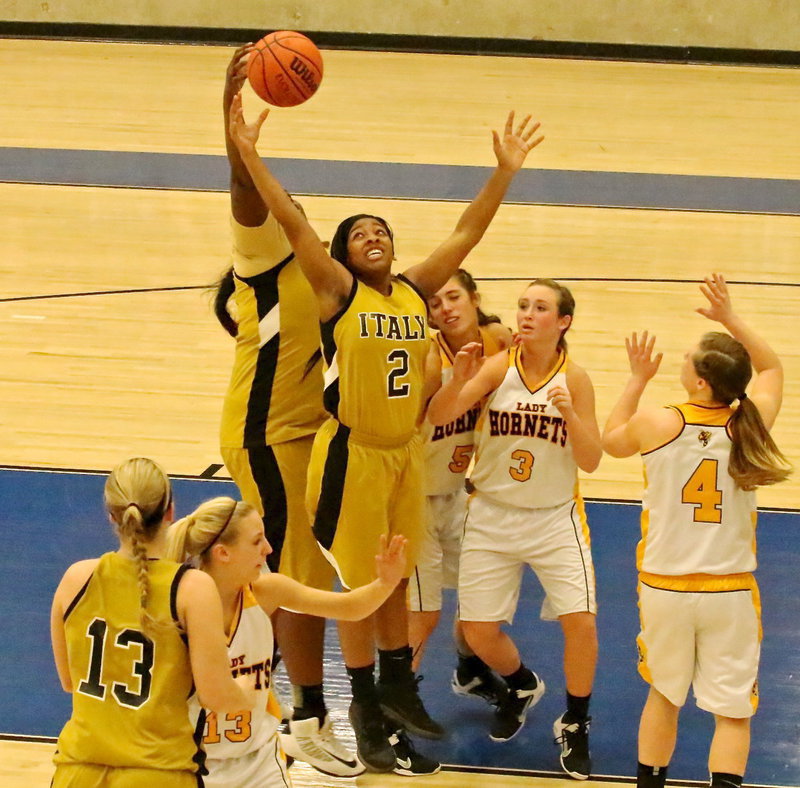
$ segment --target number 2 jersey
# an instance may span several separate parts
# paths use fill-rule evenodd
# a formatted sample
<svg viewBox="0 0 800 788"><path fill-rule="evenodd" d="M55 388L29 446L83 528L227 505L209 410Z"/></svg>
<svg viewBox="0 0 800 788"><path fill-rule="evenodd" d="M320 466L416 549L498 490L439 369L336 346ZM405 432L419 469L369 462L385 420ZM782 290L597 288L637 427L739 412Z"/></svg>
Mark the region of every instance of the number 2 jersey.
<svg viewBox="0 0 800 788"><path fill-rule="evenodd" d="M727 575L752 572L756 566L755 528L756 524L755 492L740 489L728 472L731 444L727 429L733 410L726 406L708 406L688 403L672 407L680 416L684 424L679 434L663 445L642 454L645 479L642 519L642 538L637 549L637 567L641 572L669 576L704 575ZM648 580L648 584L665 585Z"/></svg>
<svg viewBox="0 0 800 788"><path fill-rule="evenodd" d="M350 429L354 437L389 445L402 445L414 436L421 411L425 360L430 346L428 335L425 301L417 289L404 277L391 277L391 294L385 295L355 279L347 301L335 316L321 325L322 346L326 365L324 376L324 405L331 415Z"/></svg>
<svg viewBox="0 0 800 788"><path fill-rule="evenodd" d="M452 422L445 425L432 425L426 421L423 430L426 439L425 450L425 473L426 495L446 495L464 488L464 481L473 452L474 444L474 430L481 411L481 404L479 403ZM434 335L433 341L440 355L442 372L442 385L451 379L454 355L441 332ZM497 340L484 328L479 328L484 357L492 356L500 350Z"/></svg>
<svg viewBox="0 0 800 788"><path fill-rule="evenodd" d="M162 624L145 636L140 623L140 595L137 563L115 552L102 555L91 576L63 615L72 688L72 714L59 737L54 763L87 763L112 767L196 771L199 747L189 714L188 699L194 690L187 644L177 625L176 594L184 568L172 561L156 560L148 561L148 612Z"/></svg>
<svg viewBox="0 0 800 788"><path fill-rule="evenodd" d="M206 765L213 783L214 760L236 758L262 748L276 734L281 718L280 706L270 691L274 645L270 618L259 605L251 589L249 585L242 590L237 611L228 633L228 653L232 676L249 675L258 694L256 705L253 710L216 714L200 708L196 695L192 700L191 708L193 719L201 718L205 723L202 742L207 755Z"/></svg>
<svg viewBox="0 0 800 788"><path fill-rule="evenodd" d="M501 503L524 508L552 508L579 497L577 470L564 419L547 398L547 392L554 386L566 387L567 356L563 352L542 381L527 381L522 365L521 346L508 349L508 366L502 382L488 398L475 431L475 465L470 478L477 491Z"/></svg>

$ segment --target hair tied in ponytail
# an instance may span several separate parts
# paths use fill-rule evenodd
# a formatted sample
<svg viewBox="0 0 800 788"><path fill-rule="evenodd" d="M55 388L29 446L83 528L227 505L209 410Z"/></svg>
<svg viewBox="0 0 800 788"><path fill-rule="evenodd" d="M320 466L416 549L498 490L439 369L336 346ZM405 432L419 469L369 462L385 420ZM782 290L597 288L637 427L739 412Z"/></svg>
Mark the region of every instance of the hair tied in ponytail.
<svg viewBox="0 0 800 788"><path fill-rule="evenodd" d="M742 393L738 398L740 402L741 402L747 399L747 397L746 393Z"/></svg>

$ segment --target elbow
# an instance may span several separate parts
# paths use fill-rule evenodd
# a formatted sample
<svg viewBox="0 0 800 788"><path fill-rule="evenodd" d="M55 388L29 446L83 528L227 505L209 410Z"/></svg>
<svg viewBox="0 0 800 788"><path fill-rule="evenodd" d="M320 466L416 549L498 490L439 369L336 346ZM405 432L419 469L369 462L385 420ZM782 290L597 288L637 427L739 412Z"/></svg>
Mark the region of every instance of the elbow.
<svg viewBox="0 0 800 788"><path fill-rule="evenodd" d="M577 462L580 469L586 473L593 473L599 466L603 453L602 449L598 445L597 449L588 453Z"/></svg>

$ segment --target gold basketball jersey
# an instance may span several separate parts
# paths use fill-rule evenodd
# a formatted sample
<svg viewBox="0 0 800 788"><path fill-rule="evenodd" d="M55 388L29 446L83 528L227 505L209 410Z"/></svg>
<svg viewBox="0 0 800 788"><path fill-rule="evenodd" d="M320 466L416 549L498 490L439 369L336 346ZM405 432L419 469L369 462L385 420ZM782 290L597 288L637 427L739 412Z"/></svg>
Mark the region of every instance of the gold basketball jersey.
<svg viewBox="0 0 800 788"><path fill-rule="evenodd" d="M426 421L423 430L426 439L425 450L425 467L426 495L446 495L464 487L464 480L472 457L474 446L474 430L481 411L482 402L477 404L448 425L433 425ZM440 354L443 384L451 380L454 355L440 331L433 336ZM491 356L500 351L499 344L489 331L481 326L480 335L484 356Z"/></svg>
<svg viewBox="0 0 800 788"><path fill-rule="evenodd" d="M235 298L238 324L234 364L223 408L220 445L227 448L250 448L284 442L315 433L325 417L322 401L322 366L316 358L319 350L319 315L316 297L296 261L282 229L270 213L262 227L248 228L233 221Z"/></svg>
<svg viewBox="0 0 800 788"><path fill-rule="evenodd" d="M414 435L421 410L425 358L429 349L425 300L408 279L393 276L391 293L387 296L355 279L348 300L339 313L322 325L323 352L326 360L324 403L329 413L352 430L353 436L388 444L407 442Z"/></svg>
<svg viewBox="0 0 800 788"><path fill-rule="evenodd" d="M637 567L642 572L671 576L706 574L717 576L751 572L756 568L755 530L756 526L755 493L738 487L728 472L731 444L727 426L733 412L728 406L704 406L687 403L672 408L682 417L683 426L679 434L667 443L643 454L645 489L643 494L642 537L637 549Z"/></svg>
<svg viewBox="0 0 800 788"><path fill-rule="evenodd" d="M184 568L174 562L159 560L149 561L149 612L165 625L145 635L140 624L140 595L136 562L114 552L103 555L91 576L67 609L64 618L72 690L73 711L58 740L55 763L88 763L113 767L197 771L198 749L186 702L194 689L187 645L176 624L176 593Z"/></svg>

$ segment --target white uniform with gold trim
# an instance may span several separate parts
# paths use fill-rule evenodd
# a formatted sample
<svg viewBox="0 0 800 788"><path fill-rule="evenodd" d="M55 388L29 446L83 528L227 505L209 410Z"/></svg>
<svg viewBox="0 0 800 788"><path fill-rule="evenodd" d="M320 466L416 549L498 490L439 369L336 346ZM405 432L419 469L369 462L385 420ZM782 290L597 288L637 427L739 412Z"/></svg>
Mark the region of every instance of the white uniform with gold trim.
<svg viewBox="0 0 800 788"><path fill-rule="evenodd" d="M477 405L447 425L433 425L425 421L421 431L425 437L425 455L426 527L414 573L409 579L408 594L408 608L413 611L436 611L442 608L442 588L456 588L458 578L460 549L467 506L465 479L474 451L474 429L481 412L481 404ZM452 364L454 355L440 331L432 337L440 356L442 385L452 378ZM500 350L497 340L484 327L479 328L484 356L493 355Z"/></svg>
<svg viewBox="0 0 800 788"><path fill-rule="evenodd" d="M460 619L471 621L511 621L516 608L524 565L529 564L547 592L541 616L550 620L572 612L596 612L595 585L588 526L577 480L577 469L564 420L547 399L547 391L555 385L566 386L567 354L561 354L552 370L535 385L525 379L519 346L509 349L509 364L503 381L487 401L477 427L475 467L470 477L477 491L470 501L461 556L459 579Z"/></svg>
<svg viewBox="0 0 800 788"><path fill-rule="evenodd" d="M684 423L679 434L667 443L642 455L645 474L642 520L642 538L637 549L641 629L638 641L640 674L675 705L682 706L692 685L698 706L712 713L737 718L750 717L758 704L757 679L761 635L759 591L752 573L756 566L755 535L756 518L755 493L738 487L727 471L732 446L727 427L733 411L728 406L708 406L688 403L673 407Z"/></svg>
<svg viewBox="0 0 800 788"><path fill-rule="evenodd" d="M203 778L206 788L273 788L277 786L292 786L287 774L285 756L280 746L278 728L281 718L280 708L271 691L272 663L274 644L270 619L260 606L249 586L243 589L238 613L233 622L228 637L228 655L233 676L250 675L258 695L258 701L253 711L235 712L220 715L200 709L195 699L192 712L206 715L203 745L207 755L206 764L209 774Z"/></svg>

